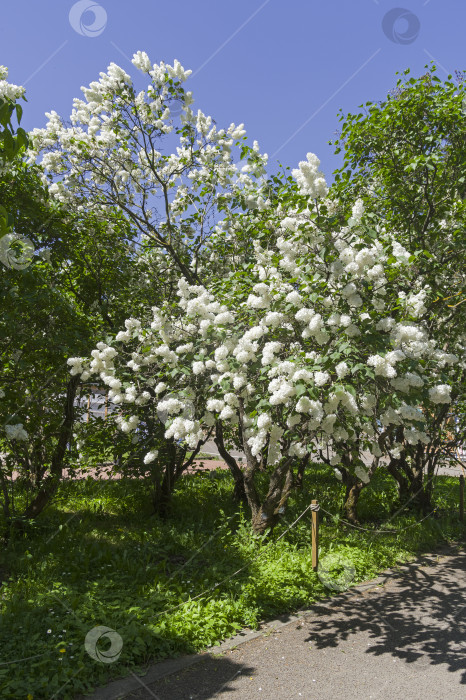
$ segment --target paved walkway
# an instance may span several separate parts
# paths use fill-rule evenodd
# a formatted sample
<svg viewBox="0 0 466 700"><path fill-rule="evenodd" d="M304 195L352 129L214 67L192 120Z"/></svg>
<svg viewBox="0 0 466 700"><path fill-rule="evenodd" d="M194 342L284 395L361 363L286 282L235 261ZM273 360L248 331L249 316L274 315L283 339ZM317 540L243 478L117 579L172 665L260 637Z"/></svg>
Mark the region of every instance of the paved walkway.
<svg viewBox="0 0 466 700"><path fill-rule="evenodd" d="M440 475L459 476L465 473L465 468L460 465L459 463L452 460L449 465L438 468L436 473ZM202 452L210 455L213 457L220 457L217 447L214 441L207 441L203 447ZM231 450L231 454L236 458L240 458L244 462L246 457L242 451ZM369 452L364 452L362 455L363 460L367 465L371 464L372 458ZM225 468L225 463L220 460L215 467L210 465L210 468L216 468L219 466ZM317 453L310 457L317 462L321 462L320 457ZM466 458L462 457L463 461L466 467ZM206 467L209 463L206 459L205 463ZM384 460L382 457L381 463L383 466Z"/></svg>
<svg viewBox="0 0 466 700"><path fill-rule="evenodd" d="M450 550L440 555L431 555L396 570L386 572L374 581L355 587L333 598L327 598L307 611L266 624L258 632L242 634L208 653L154 665L145 676L113 683L92 696L93 700L150 700L206 700L216 698L236 700L377 700L466 700L466 551Z"/></svg>

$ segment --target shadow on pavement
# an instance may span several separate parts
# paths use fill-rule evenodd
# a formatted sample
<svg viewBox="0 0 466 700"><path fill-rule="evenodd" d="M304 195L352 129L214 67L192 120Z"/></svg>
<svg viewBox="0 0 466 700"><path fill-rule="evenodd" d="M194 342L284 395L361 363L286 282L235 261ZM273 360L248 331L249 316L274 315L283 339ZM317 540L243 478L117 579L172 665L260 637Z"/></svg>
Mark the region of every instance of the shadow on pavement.
<svg viewBox="0 0 466 700"><path fill-rule="evenodd" d="M152 685L124 696L124 700L148 700L152 697L162 700L174 700L180 698L188 698L194 700L212 700L216 698L222 698L223 694L234 690L232 683L240 676L250 676L256 671L253 667L236 663L232 660L227 658L206 656L204 660L179 672L160 679L154 690ZM193 687L192 671L195 669L196 687Z"/></svg>
<svg viewBox="0 0 466 700"><path fill-rule="evenodd" d="M426 667L443 664L452 672L463 671L460 682L466 685L466 553L462 552L441 566L435 566L433 557L403 567L395 574L385 576L382 589L373 586L360 587L358 592L352 589L336 599L330 599L328 604L314 606L312 619L307 620L310 634L308 639L319 649L335 647L359 632L366 632L373 641L366 653L376 657L387 654L413 665L412 670L426 671Z"/></svg>
<svg viewBox="0 0 466 700"><path fill-rule="evenodd" d="M265 624L259 634L234 647L223 647L223 656L204 655L182 659L178 665L153 667L147 676L139 679L140 687L136 690L134 684L124 692L96 696L95 700L151 700L209 700L233 697L237 700L298 700L302 698L318 700L415 700L432 697L459 700L466 696L466 552L450 551L439 555L427 556L393 571L386 572L375 581L356 586L337 596L324 599L299 615Z"/></svg>

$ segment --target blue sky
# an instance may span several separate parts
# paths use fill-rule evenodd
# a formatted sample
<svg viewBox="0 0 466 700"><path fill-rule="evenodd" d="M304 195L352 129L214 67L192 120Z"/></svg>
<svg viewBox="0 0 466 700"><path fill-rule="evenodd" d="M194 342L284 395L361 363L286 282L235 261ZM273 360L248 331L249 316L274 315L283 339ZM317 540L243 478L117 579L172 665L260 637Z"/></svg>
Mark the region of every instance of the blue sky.
<svg viewBox="0 0 466 700"><path fill-rule="evenodd" d="M317 153L329 182L332 170L341 163L328 144L338 128L337 110L355 111L362 102L381 100L395 84L395 72L410 67L414 75L423 74L425 64L434 59L442 78L456 69L466 69L464 34L466 7L464 0L398 0L366 0L317 2L313 0L235 0L160 1L156 0L40 0L17 0L3 5L0 31L1 63L9 67L11 82L26 85L28 101L22 125L27 129L45 125L45 112L53 109L66 118L70 114L73 96L81 97L80 86L89 84L113 60L131 73L129 59L136 50L145 50L153 62L178 60L194 72L185 87L193 91L196 106L212 116L221 127L244 122L249 138L258 140L262 151L269 154L271 165L278 160L293 167L310 151Z"/></svg>

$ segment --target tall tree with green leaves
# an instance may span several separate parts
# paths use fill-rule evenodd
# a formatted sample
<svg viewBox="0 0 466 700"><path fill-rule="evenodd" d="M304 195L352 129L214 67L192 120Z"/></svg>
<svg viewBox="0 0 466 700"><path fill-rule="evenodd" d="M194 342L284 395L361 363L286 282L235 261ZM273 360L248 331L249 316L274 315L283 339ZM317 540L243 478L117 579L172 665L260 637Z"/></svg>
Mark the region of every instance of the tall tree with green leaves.
<svg viewBox="0 0 466 700"><path fill-rule="evenodd" d="M454 458L455 449L466 441L465 404L465 383L466 253L465 238L466 208L466 85L463 72L440 81L435 66L431 65L425 74L415 79L407 69L400 77L396 86L382 102L362 104L363 112L341 116L342 130L334 144L344 157L343 167L337 171L330 196L349 207L357 196L363 200L367 216L381 217L383 225L395 232L397 239L411 252L415 275L412 282L399 296L399 305L410 305L412 318L423 321L441 341L443 353L438 359L440 380L453 386L451 407L439 404L436 410L426 410L429 444L408 445L402 426L392 438L392 449L388 451L388 469L398 482L402 499L421 506L425 511L431 507L432 478L436 468L445 455ZM454 354L462 360L452 365L450 361Z"/></svg>
<svg viewBox="0 0 466 700"><path fill-rule="evenodd" d="M22 118L22 106L17 103L17 99L24 98L24 88L12 84L7 81L8 71L6 67L0 65L0 172L7 168L9 163L28 145L28 140L27 135L23 128L19 126ZM12 223L12 216L0 200L0 239L11 231ZM19 127L15 129L12 119L15 115Z"/></svg>

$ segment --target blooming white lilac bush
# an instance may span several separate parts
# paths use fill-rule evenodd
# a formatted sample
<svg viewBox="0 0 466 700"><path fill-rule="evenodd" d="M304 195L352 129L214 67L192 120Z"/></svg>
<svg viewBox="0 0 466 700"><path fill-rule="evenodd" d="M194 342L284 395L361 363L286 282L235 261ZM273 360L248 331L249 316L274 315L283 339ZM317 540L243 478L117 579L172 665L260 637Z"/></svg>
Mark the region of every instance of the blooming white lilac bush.
<svg viewBox="0 0 466 700"><path fill-rule="evenodd" d="M415 305L406 289L410 283L410 255L384 227L369 228L364 224L362 206L359 201L349 225L336 230L319 211L321 202L300 198L308 205L258 214L277 232L276 245L268 250L255 240L254 257L248 269L218 280L208 289L179 278L177 303L153 308L151 322L130 318L111 346L99 342L91 360L70 358L71 371L86 380L95 375L110 388L110 397L129 414L122 424L129 430L137 426L137 406L151 401L168 416L165 435L195 446L207 429L220 422L236 444L245 450L248 472L260 462L280 469L318 449L332 453L332 464L338 464L343 454L351 454L353 466L367 482L367 469L363 468L362 453L369 451L376 464L386 446L386 438L402 425L411 444L428 442L423 423L430 402L448 401L449 387L437 383L438 361L457 362L457 357L440 351L426 324L417 321ZM319 172L305 167L305 183L296 173L303 197L310 191L325 193ZM311 173L318 182L313 189Z"/></svg>
<svg viewBox="0 0 466 700"><path fill-rule="evenodd" d="M293 173L298 188L275 188L265 178L267 157L243 143L244 125L218 129L211 118L192 108L193 96L182 87L189 74L181 65L152 64L145 52L136 53L132 63L150 82L140 92L127 72L114 64L84 91L84 100L75 100L70 127L55 113L50 113L47 128L32 132L31 162L40 157L51 196L75 213L103 218L116 207L141 234L142 258L165 270L171 287L170 302L153 309L153 318L129 319L112 344L99 343L91 361L71 357L71 371L85 381L96 375L109 387L111 400L121 406L120 428L129 433L137 428L145 406L151 405L166 418L165 437L196 446L209 428L221 425L231 443L245 450L249 471L267 463L279 470L317 449L336 467L343 458L364 482L372 472L363 466L362 453L372 455L374 467L382 454L399 455L407 445L428 443L425 420L429 407L450 402L448 367L458 365L458 356L433 334L426 311L432 290L415 274L415 257L373 211L366 217L361 197L352 202L350 217L330 193L316 156L310 152ZM152 449L145 458L148 465L156 458ZM177 289L178 303L172 303L172 292ZM397 438L402 427L403 443Z"/></svg>

